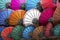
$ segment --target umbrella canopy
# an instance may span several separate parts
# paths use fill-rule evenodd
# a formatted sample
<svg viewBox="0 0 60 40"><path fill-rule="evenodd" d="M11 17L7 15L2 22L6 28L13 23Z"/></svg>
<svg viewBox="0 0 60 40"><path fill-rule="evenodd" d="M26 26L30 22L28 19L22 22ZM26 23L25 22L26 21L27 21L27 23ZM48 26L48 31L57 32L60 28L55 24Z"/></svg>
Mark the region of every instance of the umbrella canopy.
<svg viewBox="0 0 60 40"><path fill-rule="evenodd" d="M27 1L25 0L11 0L11 8L14 10L19 10L21 8L22 4L23 4Z"/></svg>
<svg viewBox="0 0 60 40"><path fill-rule="evenodd" d="M33 8L36 8L37 4L41 1L39 0L26 0L26 10L29 10Z"/></svg>
<svg viewBox="0 0 60 40"><path fill-rule="evenodd" d="M53 28L53 24L50 22L46 25L45 32L45 36L48 37L52 36L51 29Z"/></svg>
<svg viewBox="0 0 60 40"><path fill-rule="evenodd" d="M1 38L1 33L5 27L4 26L0 26L0 40L3 40L2 36Z"/></svg>
<svg viewBox="0 0 60 40"><path fill-rule="evenodd" d="M10 4L8 4L12 1L10 0L0 0L0 10L3 10L10 6Z"/></svg>
<svg viewBox="0 0 60 40"><path fill-rule="evenodd" d="M1 35L4 40L14 40L10 37L12 36L10 35L14 27L9 27L5 28L2 32Z"/></svg>
<svg viewBox="0 0 60 40"><path fill-rule="evenodd" d="M28 11L27 11L25 15L24 14L23 23L25 26L32 25L36 25L34 24L38 25L39 24L38 19L39 21L39 16L41 15L41 11L40 13L37 9L32 9Z"/></svg>
<svg viewBox="0 0 60 40"><path fill-rule="evenodd" d="M54 36L60 36L60 24L58 24L53 28L53 32Z"/></svg>
<svg viewBox="0 0 60 40"><path fill-rule="evenodd" d="M46 25L51 18L52 20L52 17L54 13L55 10L51 8L48 8L44 10L39 18L39 21L41 25Z"/></svg>
<svg viewBox="0 0 60 40"><path fill-rule="evenodd" d="M60 7L60 0L57 0L57 7Z"/></svg>
<svg viewBox="0 0 60 40"><path fill-rule="evenodd" d="M42 7L45 9L46 8L55 8L56 6L55 2L52 0L41 0Z"/></svg>
<svg viewBox="0 0 60 40"><path fill-rule="evenodd" d="M1 37L0 40L3 40Z"/></svg>
<svg viewBox="0 0 60 40"><path fill-rule="evenodd" d="M60 22L60 7L57 7L53 15L53 21L54 25L59 24Z"/></svg>
<svg viewBox="0 0 60 40"><path fill-rule="evenodd" d="M10 9L6 9L8 10L5 10L1 12L0 13L0 25L7 25L8 23L8 19L10 15L12 12L12 10Z"/></svg>
<svg viewBox="0 0 60 40"><path fill-rule="evenodd" d="M9 18L9 25L12 25L23 24L22 22L23 20L24 14L25 16L25 11L23 10L17 10L13 12L12 13Z"/></svg>
<svg viewBox="0 0 60 40"><path fill-rule="evenodd" d="M32 34L33 39L39 40L39 39L43 37L44 27L45 26L40 26L36 28L35 28Z"/></svg>
<svg viewBox="0 0 60 40"><path fill-rule="evenodd" d="M24 28L25 27L19 25L17 26L13 29L13 30L11 34L12 38L14 38L14 40L21 40L22 39L22 35Z"/></svg>
<svg viewBox="0 0 60 40"><path fill-rule="evenodd" d="M4 26L0 26L0 34L2 32L5 27Z"/></svg>
<svg viewBox="0 0 60 40"><path fill-rule="evenodd" d="M32 35L31 35L34 29L34 26L30 25L31 26L28 26L24 29L23 34L23 38L27 39L27 40L31 38Z"/></svg>

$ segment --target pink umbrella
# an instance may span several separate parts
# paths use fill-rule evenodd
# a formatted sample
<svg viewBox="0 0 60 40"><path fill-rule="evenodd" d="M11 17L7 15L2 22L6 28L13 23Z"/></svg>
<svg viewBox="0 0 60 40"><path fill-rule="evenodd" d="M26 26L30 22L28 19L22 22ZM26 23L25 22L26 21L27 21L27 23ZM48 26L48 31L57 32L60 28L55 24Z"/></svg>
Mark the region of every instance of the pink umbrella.
<svg viewBox="0 0 60 40"><path fill-rule="evenodd" d="M25 0L11 0L11 7L13 10L17 10L21 9L22 4L23 4L27 1Z"/></svg>
<svg viewBox="0 0 60 40"><path fill-rule="evenodd" d="M57 0L57 6L60 7L60 0Z"/></svg>
<svg viewBox="0 0 60 40"><path fill-rule="evenodd" d="M39 18L39 21L41 25L45 25L49 22L47 21L50 21L53 15L55 10L51 8L48 8L44 10Z"/></svg>

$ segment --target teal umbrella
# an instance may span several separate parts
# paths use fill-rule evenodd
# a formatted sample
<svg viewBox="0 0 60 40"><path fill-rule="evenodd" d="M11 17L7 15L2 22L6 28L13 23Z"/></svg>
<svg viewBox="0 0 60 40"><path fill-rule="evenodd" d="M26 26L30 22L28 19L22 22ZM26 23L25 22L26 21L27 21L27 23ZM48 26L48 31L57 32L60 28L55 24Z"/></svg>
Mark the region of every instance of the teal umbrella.
<svg viewBox="0 0 60 40"><path fill-rule="evenodd" d="M15 27L12 32L11 35L14 40L21 40L22 38L22 33L24 29L24 27L19 25Z"/></svg>
<svg viewBox="0 0 60 40"><path fill-rule="evenodd" d="M11 0L0 0L0 10L3 10L9 7L10 5Z"/></svg>

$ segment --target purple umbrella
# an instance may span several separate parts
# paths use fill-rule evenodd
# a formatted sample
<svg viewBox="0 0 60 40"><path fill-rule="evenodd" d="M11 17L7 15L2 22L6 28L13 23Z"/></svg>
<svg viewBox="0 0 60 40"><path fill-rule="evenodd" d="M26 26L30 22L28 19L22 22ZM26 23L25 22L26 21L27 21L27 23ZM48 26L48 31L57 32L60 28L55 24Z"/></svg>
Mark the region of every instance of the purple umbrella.
<svg viewBox="0 0 60 40"><path fill-rule="evenodd" d="M13 10L17 10L21 9L22 4L23 4L27 1L25 0L11 0L11 7Z"/></svg>

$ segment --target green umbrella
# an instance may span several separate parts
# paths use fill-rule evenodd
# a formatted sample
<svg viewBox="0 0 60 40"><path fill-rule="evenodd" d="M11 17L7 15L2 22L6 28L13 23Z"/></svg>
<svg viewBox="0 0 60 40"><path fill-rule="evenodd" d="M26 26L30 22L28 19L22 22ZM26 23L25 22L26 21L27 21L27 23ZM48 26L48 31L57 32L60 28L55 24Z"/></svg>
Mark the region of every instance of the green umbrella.
<svg viewBox="0 0 60 40"><path fill-rule="evenodd" d="M11 35L14 40L21 40L22 38L22 33L24 29L24 27L19 25L15 27L12 32Z"/></svg>

